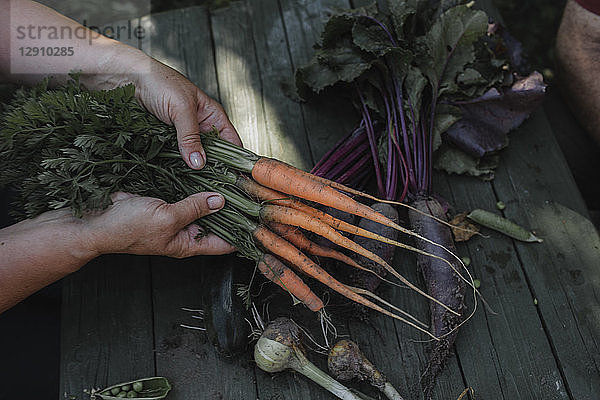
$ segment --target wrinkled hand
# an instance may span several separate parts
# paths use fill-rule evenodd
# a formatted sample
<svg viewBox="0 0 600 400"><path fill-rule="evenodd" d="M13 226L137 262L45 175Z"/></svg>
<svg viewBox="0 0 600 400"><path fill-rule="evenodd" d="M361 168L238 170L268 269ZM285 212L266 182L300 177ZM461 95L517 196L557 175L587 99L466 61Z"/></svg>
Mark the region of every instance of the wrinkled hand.
<svg viewBox="0 0 600 400"><path fill-rule="evenodd" d="M165 123L174 125L176 129L180 152L186 163L193 169L201 169L207 160L201 144L200 133L210 131L214 125L222 138L230 142L242 146L241 141L235 129L229 120L222 106L202 91L182 75L171 68L155 60L152 60L151 72L139 75L136 82L136 95L143 106Z"/></svg>
<svg viewBox="0 0 600 400"><path fill-rule="evenodd" d="M98 254L115 253L124 253L146 255L161 255L178 258L182 258L198 255L211 255L226 254L233 251L234 247L212 233L198 239L199 227L192 223L202 217L219 210L224 204L223 197L216 193L200 193L192 195L174 204L170 204L155 198L143 197L121 192L112 195L113 204L105 211L85 218L90 233L89 244Z"/></svg>

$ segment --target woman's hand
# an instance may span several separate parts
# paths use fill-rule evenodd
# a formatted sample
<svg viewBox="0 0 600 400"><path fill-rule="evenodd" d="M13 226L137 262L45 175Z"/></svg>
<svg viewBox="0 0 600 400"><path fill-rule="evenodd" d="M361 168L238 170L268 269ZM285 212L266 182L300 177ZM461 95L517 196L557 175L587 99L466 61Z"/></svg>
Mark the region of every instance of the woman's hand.
<svg viewBox="0 0 600 400"><path fill-rule="evenodd" d="M214 255L231 253L234 247L212 233L199 237L200 228L192 222L222 208L224 200L220 194L207 192L194 194L172 205L158 199L118 192L112 195L113 204L106 210L98 214L84 217L84 224L89 248L97 254L114 253L124 253L146 255L161 255L178 258L182 258L198 255Z"/></svg>
<svg viewBox="0 0 600 400"><path fill-rule="evenodd" d="M206 161L206 156L202 147L200 137L200 132L208 132L214 127L219 131L222 138L228 141L241 146L241 141L235 129L229 120L222 106L202 91L182 75L171 68L155 60L151 60L150 72L140 74L134 82L136 86L136 95L141 103L151 112L163 122L174 125L176 129L180 153L187 164L194 169L199 169L203 167Z"/></svg>
<svg viewBox="0 0 600 400"><path fill-rule="evenodd" d="M215 193L201 193L190 196L174 204L168 204L161 200L117 192L113 196L113 205L103 211L80 219L73 216L70 210L64 209L50 211L0 230L0 313L7 309L41 288L75 271L98 255L108 253L125 253L163 255L178 258L204 254L222 254L232 252L235 248L211 233L197 240L199 228L194 221L221 208L223 204L223 197Z"/></svg>
<svg viewBox="0 0 600 400"><path fill-rule="evenodd" d="M9 29L5 32L0 29L0 80L24 84L33 84L45 76L51 76L50 84L61 84L67 80L69 72L80 71L80 82L92 89L110 89L130 83L135 85L137 98L147 109L161 120L176 127L179 147L182 157L191 168L198 169L203 167L206 159L198 132L211 130L213 126L220 132L222 138L241 146L239 137L220 104L212 99L181 74L135 48L98 34L86 28L38 2L25 1L11 2L10 20L8 13L0 13L0 26L28 26L49 28L66 29L71 32L85 31L85 37L69 37L61 40L61 46L73 48L73 57L47 57L42 61L35 57L22 57L17 50L17 46L10 47L11 39ZM19 41L21 47L32 46L41 47L56 46L56 41L45 34L35 40L27 38Z"/></svg>

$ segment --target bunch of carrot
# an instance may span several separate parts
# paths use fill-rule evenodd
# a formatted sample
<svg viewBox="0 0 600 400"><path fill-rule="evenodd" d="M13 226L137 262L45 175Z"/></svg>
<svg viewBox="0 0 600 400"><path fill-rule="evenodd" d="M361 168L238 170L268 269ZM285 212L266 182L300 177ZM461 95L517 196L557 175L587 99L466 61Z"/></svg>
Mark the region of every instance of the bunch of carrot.
<svg viewBox="0 0 600 400"><path fill-rule="evenodd" d="M336 218L308 204L308 202L337 209L378 223L424 240L428 240L406 229L364 204L346 195L343 191L350 191L359 195L366 195L329 180L307 173L275 159L259 157L250 151L221 140L213 135L206 135L203 139L209 165L206 171L191 175L204 189L220 191L226 199L228 207L220 212L200 220L199 224L234 244L244 255L257 260L260 272L314 311L322 311L324 304L297 275L282 262L287 262L296 271L314 278L340 294L360 304L407 323L428 334L413 317L365 290L345 285L334 278L308 256L316 256L332 258L359 269L368 270L346 255L336 250L321 246L308 239L302 231L312 232L349 251L367 258L380 265L402 283L453 313L457 313L412 284L383 259L340 233L345 232L424 254L421 250L361 228ZM365 296L378 300L405 316L401 316L369 300ZM259 251L245 251L248 247L248 238L252 239ZM238 173L220 170L218 165L225 165L229 168L236 169ZM436 258L440 258L432 254L425 254Z"/></svg>
<svg viewBox="0 0 600 400"><path fill-rule="evenodd" d="M176 149L176 131L150 114L137 103L132 86L101 92L88 91L73 80L64 88L52 90L42 87L20 92L2 116L0 129L0 184L14 187L26 216L32 216L49 209L70 206L77 214L110 205L110 193L117 191L160 197L169 202L200 191L218 191L227 199L224 209L199 220L198 224L207 232L213 232L235 246L240 254L256 261L259 271L313 311L324 314L324 304L296 273L307 275L351 300L408 324L437 339L424 328L425 324L365 289L348 286L334 278L309 256L330 257L356 268L374 273L339 251L320 246L308 239L303 232L312 232L349 251L367 258L380 265L397 280L454 314L458 313L412 284L383 259L340 233L344 232L400 247L447 262L444 258L385 237L343 221L315 208L311 204L327 206L397 230L435 245L432 241L402 227L371 208L346 195L344 191L366 196L342 185L297 169L275 159L260 157L250 151L220 139L214 132L201 135L208 165L200 171L188 169Z"/></svg>

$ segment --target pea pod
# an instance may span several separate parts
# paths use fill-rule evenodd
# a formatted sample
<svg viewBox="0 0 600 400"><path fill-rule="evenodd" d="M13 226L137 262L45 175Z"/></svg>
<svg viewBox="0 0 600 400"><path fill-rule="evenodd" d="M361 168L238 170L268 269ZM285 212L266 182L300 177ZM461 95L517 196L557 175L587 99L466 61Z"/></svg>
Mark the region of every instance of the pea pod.
<svg viewBox="0 0 600 400"><path fill-rule="evenodd" d="M496 214L482 209L475 209L466 216L471 220L481 225L499 232L518 240L528 242L542 242L543 240L537 237L532 233L511 221Z"/></svg>
<svg viewBox="0 0 600 400"><path fill-rule="evenodd" d="M167 379L163 377L152 377L150 378L144 378L129 382L125 382L114 385L98 391L92 391L91 396L91 400L118 400L124 396L119 397L122 387L133 388L139 388L142 390L129 390L130 395L129 398L134 398L133 396L135 393L135 398L141 400L163 400L171 389L171 386ZM117 388L119 391L116 395Z"/></svg>

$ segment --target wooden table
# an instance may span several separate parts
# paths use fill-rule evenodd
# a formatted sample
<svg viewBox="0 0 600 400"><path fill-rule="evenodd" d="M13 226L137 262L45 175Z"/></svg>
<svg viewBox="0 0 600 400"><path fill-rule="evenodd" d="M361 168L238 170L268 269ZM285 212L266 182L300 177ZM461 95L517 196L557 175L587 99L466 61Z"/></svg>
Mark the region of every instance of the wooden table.
<svg viewBox="0 0 600 400"><path fill-rule="evenodd" d="M434 186L460 211L478 207L493 210L499 199L506 203L505 216L535 230L545 241L541 244L524 244L492 232L489 239L477 237L458 248L459 255L470 257L472 274L481 281L481 291L490 308L481 307L460 333L453 356L438 381L435 399L456 399L465 387L473 386L478 399L600 399L600 242L542 109L538 111L511 136L511 147L505 151L493 182L454 176L438 176ZM168 399L329 399L333 396L291 372L271 376L255 368L249 354L230 361L221 357L201 332L182 329L179 324L190 319L180 306L202 307L200 288L202 265L220 263L219 258L201 257L183 261L154 257L108 256L97 259L64 281L62 317L61 400L71 395L81 400L83 388L100 387L138 377L158 375L167 376L175 387ZM296 68L308 60L327 13L331 6L349 7L347 0L267 0L233 2L229 8L211 11L199 6L137 19L151 37L132 44L177 69L223 104L247 147L266 155L273 155L302 168L309 168L339 136L351 129L357 118L346 107L329 102L298 104L288 99L283 88ZM424 339L413 330L384 317L373 316L374 329L351 321L344 327L408 400L419 398L419 377L426 360ZM427 320L427 303L417 296L408 296L406 291L389 289L385 294ZM419 281L413 257L396 256L396 267L414 281ZM311 359L322 358L312 352Z"/></svg>

